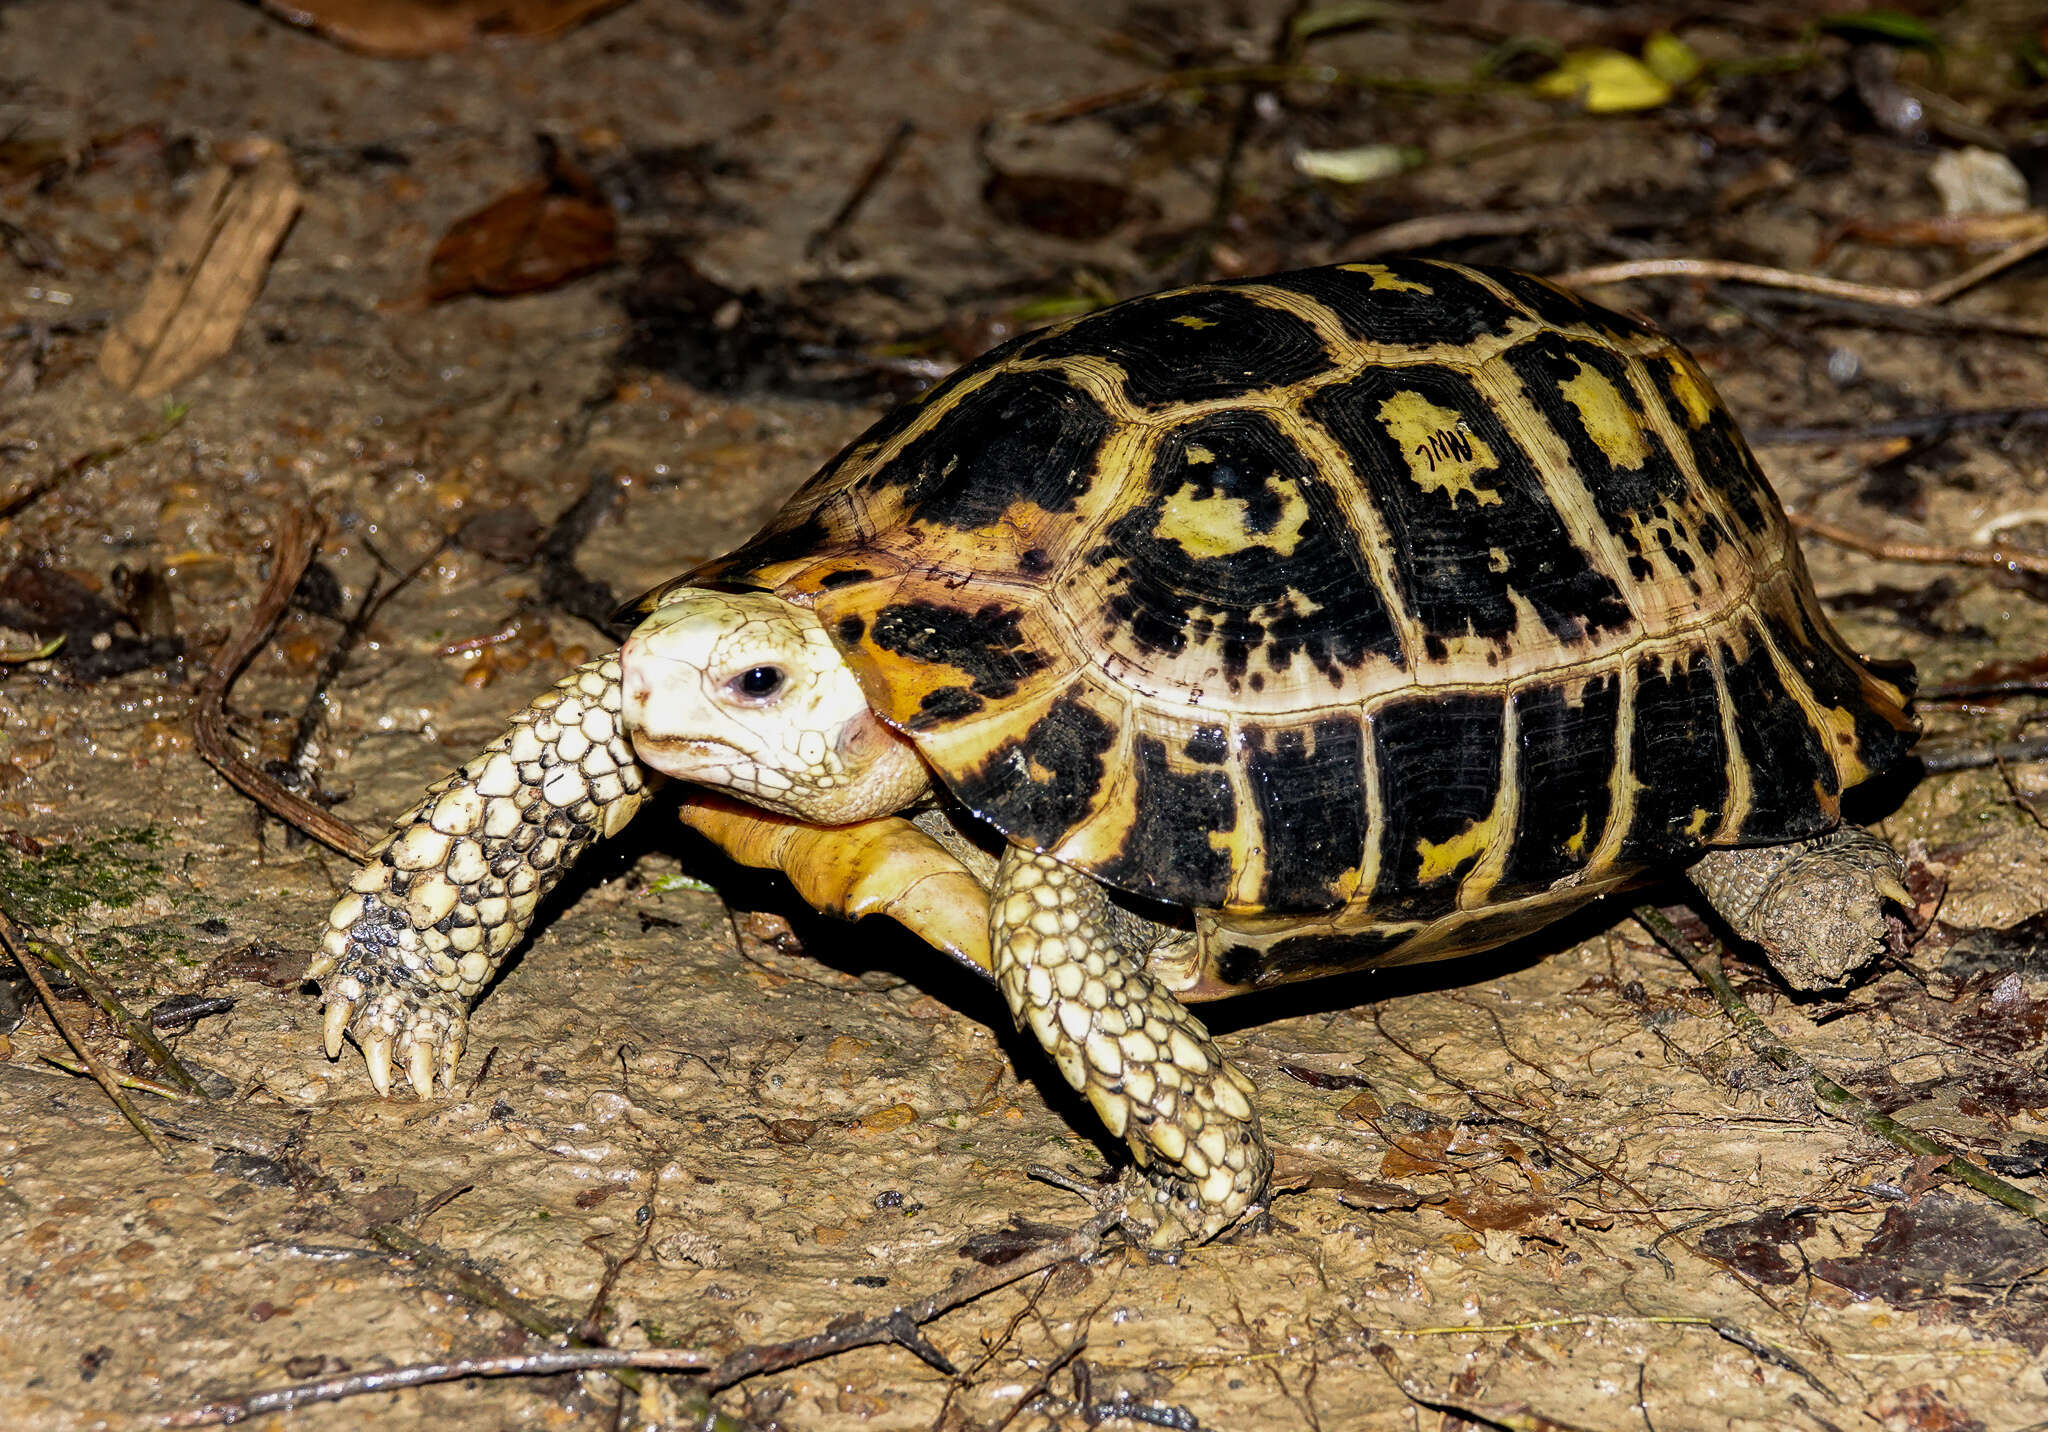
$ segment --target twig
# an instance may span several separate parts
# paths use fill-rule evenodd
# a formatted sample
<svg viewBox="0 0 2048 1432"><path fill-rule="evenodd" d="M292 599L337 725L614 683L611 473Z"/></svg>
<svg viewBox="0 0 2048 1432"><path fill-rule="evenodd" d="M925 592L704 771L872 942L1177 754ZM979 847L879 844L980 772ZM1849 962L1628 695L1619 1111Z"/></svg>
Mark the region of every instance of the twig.
<svg viewBox="0 0 2048 1432"><path fill-rule="evenodd" d="M1890 1118L1815 1068L1784 1041L1744 1001L1728 979L1717 954L1708 953L1692 943L1660 909L1648 905L1636 907L1634 915L1658 941L1672 951L1715 996L1752 1051L1762 1060L1786 1073L1805 1078L1825 1108L1911 1153L1945 1159L1941 1172L2037 1222L2048 1225L2048 1204L1981 1168L1941 1142Z"/></svg>
<svg viewBox="0 0 2048 1432"><path fill-rule="evenodd" d="M218 1101L203 1103L183 1101L137 1113L155 1128L171 1137L216 1149L238 1152L290 1167L296 1160L296 1132ZM97 1095L88 1096L78 1089L78 1080L32 1071L24 1066L0 1065L0 1084L7 1092L30 1095L63 1111L68 1116L81 1119L105 1114L104 1105Z"/></svg>
<svg viewBox="0 0 2048 1432"><path fill-rule="evenodd" d="M110 1071L121 1088L149 1093L174 1101L181 1101L189 1097L185 1092L166 1083L134 1074ZM73 1077L91 1077L91 1070L81 1062L66 1056L47 1054L40 1055L43 1062Z"/></svg>
<svg viewBox="0 0 2048 1432"><path fill-rule="evenodd" d="M2048 249L2048 230L2042 231L1941 282L1917 289L1863 284L1760 265L1717 259L1677 258L1635 260L1585 268L1554 276L1555 281L1569 287L1597 286L1654 277L1679 277L1740 282L1758 286L1786 289L1883 306L1912 309L1937 307L2031 256Z"/></svg>
<svg viewBox="0 0 2048 1432"><path fill-rule="evenodd" d="M916 131L915 123L906 117L900 120L878 151L861 173L846 197L825 224L815 231L806 242L806 255L815 257L844 231L867 202L884 177L894 168Z"/></svg>
<svg viewBox="0 0 2048 1432"><path fill-rule="evenodd" d="M177 1428L236 1423L253 1416L351 1397L474 1377L549 1376L565 1372L635 1368L669 1372L702 1372L709 1362L709 1354L681 1349L562 1348L491 1357L410 1364L388 1369L358 1373L209 1402L163 1415L159 1426Z"/></svg>
<svg viewBox="0 0 2048 1432"><path fill-rule="evenodd" d="M2005 762L2026 763L2048 758L2048 735L1993 743L1961 742L1925 743L1913 752L1925 770L1931 773L1943 773L1984 768Z"/></svg>
<svg viewBox="0 0 2048 1432"><path fill-rule="evenodd" d="M1640 205L1588 205L1581 204L1518 210L1479 210L1426 215L1385 225L1350 240L1342 248L1344 259L1353 260L1424 249L1463 239L1517 235L1547 228L1563 228L1578 231L1591 228L1626 229L1666 220L1670 214Z"/></svg>
<svg viewBox="0 0 2048 1432"><path fill-rule="evenodd" d="M176 1161L168 1145L157 1131L148 1124L121 1090L111 1074L61 1015L56 998L40 968L40 964L25 947L27 943L19 928L4 911L0 911L0 943L33 984L52 1022L114 1104L166 1163L174 1165Z"/></svg>
<svg viewBox="0 0 2048 1432"><path fill-rule="evenodd" d="M990 1428L988 1432L1003 1432L1025 1408L1047 1391L1054 1376L1087 1347L1087 1339L1085 1334L1054 1357L1031 1387L1025 1389L1000 1419Z"/></svg>
<svg viewBox="0 0 2048 1432"><path fill-rule="evenodd" d="M322 715L328 707L327 692L340 675L355 648L385 605L414 581L450 544L445 536L410 568L398 574L390 587L382 587L383 571L374 572L352 615L345 622L305 701L284 764L313 786L312 762L308 757Z"/></svg>
<svg viewBox="0 0 2048 1432"><path fill-rule="evenodd" d="M5 522L39 499L93 468L138 448L152 444L168 434L182 422L188 411L184 404L169 408L160 424L140 434L89 450L42 478L33 480L0 500L0 522Z"/></svg>
<svg viewBox="0 0 2048 1432"><path fill-rule="evenodd" d="M2048 424L2048 406L2019 407L1950 411L1857 424L1819 425L1777 428L1746 427L1746 434L1753 445L1832 444L1903 439L1941 438L1959 432Z"/></svg>
<svg viewBox="0 0 2048 1432"><path fill-rule="evenodd" d="M62 648L67 639L67 633L60 633L33 647L18 651L0 651L0 665L20 664L48 658Z"/></svg>
<svg viewBox="0 0 2048 1432"><path fill-rule="evenodd" d="M596 1347L594 1341L576 1333L574 1321L552 1316L442 1249L417 1238L391 1222L370 1227L369 1236L380 1245L452 1280L463 1297L494 1311L530 1333L543 1337L566 1337L571 1347L584 1348ZM619 1368L611 1374L623 1385L637 1393L643 1382L630 1368Z"/></svg>
<svg viewBox="0 0 2048 1432"><path fill-rule="evenodd" d="M286 788L241 757L233 748L226 733L225 702L234 677L262 645L285 610L317 547L317 529L301 509L289 509L274 542L271 574L246 625L223 645L216 655L199 690L194 717L195 742L201 755L230 783L262 807L340 853L359 862L367 858L370 844L353 826Z"/></svg>
<svg viewBox="0 0 2048 1432"><path fill-rule="evenodd" d="M594 472L581 495L554 521L537 549L535 559L541 570L540 597L542 604L580 618L599 631L616 639L623 635L612 626L620 601L607 582L586 576L576 565L576 552L607 514L622 490L616 473Z"/></svg>
<svg viewBox="0 0 2048 1432"><path fill-rule="evenodd" d="M1880 559L1915 563L1972 566L2048 575L2048 555L1993 547L1897 542L1868 535L1801 512L1786 514L1793 528Z"/></svg>
<svg viewBox="0 0 2048 1432"><path fill-rule="evenodd" d="M702 1373L706 1390L719 1390L749 1378L868 1345L896 1341L930 1360L938 1355L916 1330L919 1324L1055 1264L1093 1256L1113 1219L1096 1217L1068 1235L996 1268L983 1267L956 1277L945 1290L877 1317L836 1323L826 1332L790 1341L744 1347L713 1365L705 1353L683 1349L564 1348L506 1356L415 1364L223 1399L165 1414L160 1426L186 1427L231 1423L256 1415L364 1394L479 1376L539 1376L571 1371L627 1369Z"/></svg>
<svg viewBox="0 0 2048 1432"><path fill-rule="evenodd" d="M205 1088L182 1064L148 1024L128 1011L116 995L81 956L72 955L33 939L25 939L23 943L29 951L69 976L105 1014L120 1026L125 1036L141 1048L179 1090L203 1099L209 1097Z"/></svg>
<svg viewBox="0 0 2048 1432"><path fill-rule="evenodd" d="M1436 80L1341 69L1323 64L1267 64L1191 67L1140 82L1008 116L1008 122L1023 125L1058 123L1180 90L1214 88L1250 84L1267 86L1293 84L1425 95L1476 93L1487 88L1486 82L1460 79Z"/></svg>
<svg viewBox="0 0 2048 1432"><path fill-rule="evenodd" d="M1592 1432L1582 1425L1557 1419L1535 1409L1525 1402L1480 1403L1463 1397L1452 1397L1428 1390L1407 1374L1389 1346L1383 1343L1369 1345L1367 1351L1382 1367L1401 1394L1417 1406L1441 1414L1446 1423L1456 1420L1512 1432Z"/></svg>

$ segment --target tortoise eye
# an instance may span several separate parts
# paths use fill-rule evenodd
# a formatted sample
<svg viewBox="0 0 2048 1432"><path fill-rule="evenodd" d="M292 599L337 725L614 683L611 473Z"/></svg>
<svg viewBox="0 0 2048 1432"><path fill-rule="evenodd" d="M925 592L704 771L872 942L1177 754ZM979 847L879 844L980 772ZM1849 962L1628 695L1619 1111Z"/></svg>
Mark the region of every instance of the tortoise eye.
<svg viewBox="0 0 2048 1432"><path fill-rule="evenodd" d="M740 696L753 700L764 700L776 694L784 685L785 675L781 668L769 664L749 669L731 681L730 686Z"/></svg>

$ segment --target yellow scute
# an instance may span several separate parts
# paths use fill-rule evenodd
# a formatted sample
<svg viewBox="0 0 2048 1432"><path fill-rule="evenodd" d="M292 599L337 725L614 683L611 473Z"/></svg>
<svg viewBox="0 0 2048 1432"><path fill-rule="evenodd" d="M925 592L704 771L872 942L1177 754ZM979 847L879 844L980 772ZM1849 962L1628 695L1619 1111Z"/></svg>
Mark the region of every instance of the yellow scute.
<svg viewBox="0 0 2048 1432"><path fill-rule="evenodd" d="M1257 545L1272 548L1282 556L1293 555L1308 517L1308 508L1299 491L1291 485L1282 485L1282 511L1271 530L1255 533L1248 527L1249 507L1244 500L1216 494L1195 498L1186 487L1179 488L1165 501L1154 529L1155 536L1177 543L1192 559L1225 556Z"/></svg>
<svg viewBox="0 0 2048 1432"><path fill-rule="evenodd" d="M1715 407L1710 392L1701 378L1688 362L1680 356L1672 355L1666 359L1670 375L1670 388L1684 407L1688 425L1697 428L1707 421Z"/></svg>
<svg viewBox="0 0 2048 1432"><path fill-rule="evenodd" d="M1580 362L1578 375L1559 385L1563 395L1577 411L1584 428L1609 461L1621 469L1641 469L1651 453L1635 411L1611 380Z"/></svg>
<svg viewBox="0 0 2048 1432"><path fill-rule="evenodd" d="M1400 278L1386 265L1366 263L1339 264L1341 271L1367 275L1372 281L1372 288L1379 291L1423 293L1428 294L1434 292L1426 284Z"/></svg>
<svg viewBox="0 0 2048 1432"><path fill-rule="evenodd" d="M1379 419L1406 459L1411 477L1423 490L1444 492L1455 506L1459 493L1471 494L1476 506L1495 505L1502 500L1494 489L1479 486L1475 478L1498 468L1498 459L1489 445L1466 428L1459 413L1434 403L1417 391L1403 391L1386 398L1379 410Z"/></svg>

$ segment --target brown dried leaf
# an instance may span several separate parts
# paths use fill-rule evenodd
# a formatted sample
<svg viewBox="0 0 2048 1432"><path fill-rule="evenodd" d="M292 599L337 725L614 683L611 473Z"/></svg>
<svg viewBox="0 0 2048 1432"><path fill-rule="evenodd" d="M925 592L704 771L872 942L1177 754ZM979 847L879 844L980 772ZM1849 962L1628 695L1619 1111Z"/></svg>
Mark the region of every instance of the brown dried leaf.
<svg viewBox="0 0 2048 1432"><path fill-rule="evenodd" d="M1936 1195L1888 1209L1880 1226L1856 1256L1816 1260L1812 1270L1819 1277L1863 1297L1880 1297L1896 1305L1943 1297L1960 1286L1982 1291L2023 1280L2048 1267L2048 1235L2023 1217L1989 1205Z"/></svg>
<svg viewBox="0 0 2048 1432"><path fill-rule="evenodd" d="M995 170L983 186L983 202L1002 221L1064 239L1084 241L1103 239L1132 219L1156 215L1156 206L1124 186L1079 175Z"/></svg>
<svg viewBox="0 0 2048 1432"><path fill-rule="evenodd" d="M462 49L481 36L537 38L558 33L621 4L624 0L259 0L265 9L285 22L308 29L342 45L367 54L398 58L418 57Z"/></svg>
<svg viewBox="0 0 2048 1432"><path fill-rule="evenodd" d="M1753 1217L1711 1228L1699 1237L1700 1252L1766 1285L1787 1285L1797 1280L1800 1270L1780 1250L1787 1245L1795 1245L1815 1234L1818 1224L1818 1210L1811 1208L1769 1210Z"/></svg>
<svg viewBox="0 0 2048 1432"><path fill-rule="evenodd" d="M1456 1130L1453 1126L1429 1130L1410 1137L1389 1150L1383 1157L1381 1171L1384 1177L1396 1178L1417 1173L1435 1173L1444 1171L1449 1165L1442 1156Z"/></svg>
<svg viewBox="0 0 2048 1432"><path fill-rule="evenodd" d="M1425 1195L1399 1185L1359 1177L1337 1164L1293 1150L1276 1150L1271 1185L1277 1191L1303 1192L1314 1190L1334 1191L1343 1206L1373 1211L1412 1210L1429 1200Z"/></svg>
<svg viewBox="0 0 2048 1432"><path fill-rule="evenodd" d="M244 171L217 166L207 174L171 233L139 305L112 328L100 354L100 371L112 385L141 398L160 396L213 362L229 350L267 275L271 259L298 211L302 197L283 151L272 148Z"/></svg>
<svg viewBox="0 0 2048 1432"><path fill-rule="evenodd" d="M469 292L506 296L552 288L611 264L616 259L617 219L609 205L593 192L552 179L517 189L456 222L437 244L428 264L426 296L431 303Z"/></svg>
<svg viewBox="0 0 2048 1432"><path fill-rule="evenodd" d="M1887 1392L1872 1401L1869 1411L1885 1432L1985 1432L1987 1423L1948 1401L1944 1393L1930 1385L1923 1384Z"/></svg>
<svg viewBox="0 0 2048 1432"><path fill-rule="evenodd" d="M1467 1227L1477 1231L1522 1231L1540 1219L1555 1212L1555 1207L1548 1199L1527 1195L1508 1195L1482 1188L1451 1195L1443 1204L1444 1211Z"/></svg>

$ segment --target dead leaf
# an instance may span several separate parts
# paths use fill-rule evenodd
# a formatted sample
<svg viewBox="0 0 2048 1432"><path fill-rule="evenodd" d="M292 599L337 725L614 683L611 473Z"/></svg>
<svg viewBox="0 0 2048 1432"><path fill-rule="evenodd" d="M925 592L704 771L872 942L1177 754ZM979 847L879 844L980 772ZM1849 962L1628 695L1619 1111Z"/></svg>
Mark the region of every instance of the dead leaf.
<svg viewBox="0 0 2048 1432"><path fill-rule="evenodd" d="M1871 1403L1869 1411L1885 1432L1985 1432L1987 1423L1948 1401L1946 1395L1930 1385L1922 1384L1883 1393Z"/></svg>
<svg viewBox="0 0 2048 1432"><path fill-rule="evenodd" d="M138 397L158 397L202 370L229 350L267 275L272 258L301 205L301 194L283 150L268 146L253 164L239 171L222 164L209 171L171 233L139 305L113 327L100 353L100 371L111 384Z"/></svg>
<svg viewBox="0 0 2048 1432"><path fill-rule="evenodd" d="M1381 1174L1389 1178L1397 1178L1417 1173L1435 1173L1444 1171L1449 1165L1442 1157L1456 1130L1452 1126L1425 1131L1388 1150L1382 1159Z"/></svg>
<svg viewBox="0 0 2048 1432"><path fill-rule="evenodd" d="M1452 1194L1442 1205L1446 1213L1475 1231L1522 1231L1539 1219L1556 1212L1549 1200L1531 1196L1500 1195L1484 1188L1472 1191Z"/></svg>
<svg viewBox="0 0 2048 1432"><path fill-rule="evenodd" d="M285 22L312 31L349 48L370 55L399 58L418 57L462 49L481 36L533 39L561 32L621 4L625 0L259 0L265 10Z"/></svg>
<svg viewBox="0 0 2048 1432"><path fill-rule="evenodd" d="M1135 217L1152 217L1158 211L1151 201L1118 184L1074 174L993 171L983 186L983 201L999 220L1075 242L1102 239Z"/></svg>
<svg viewBox="0 0 2048 1432"><path fill-rule="evenodd" d="M1814 1260L1814 1274L1863 1298L1880 1297L1890 1303L1907 1305L1944 1296L1964 1287L1981 1293L2024 1280L2048 1267L2048 1236L2026 1218L1986 1204L1935 1195L1888 1209L1880 1226L1856 1256Z"/></svg>
<svg viewBox="0 0 2048 1432"><path fill-rule="evenodd" d="M1698 1246L1705 1255L1732 1268L1765 1285L1786 1285L1798 1280L1800 1269L1780 1251L1787 1245L1795 1246L1818 1231L1818 1209L1807 1207L1769 1210L1749 1218L1711 1228L1700 1236Z"/></svg>
<svg viewBox="0 0 2048 1432"><path fill-rule="evenodd" d="M428 262L426 300L436 302L466 293L508 296L552 288L611 264L616 259L617 219L608 203L571 172L561 168L549 178L511 192L456 222L441 238Z"/></svg>

